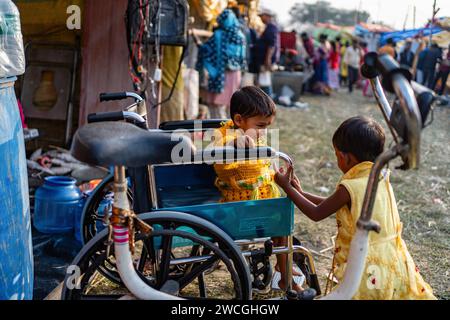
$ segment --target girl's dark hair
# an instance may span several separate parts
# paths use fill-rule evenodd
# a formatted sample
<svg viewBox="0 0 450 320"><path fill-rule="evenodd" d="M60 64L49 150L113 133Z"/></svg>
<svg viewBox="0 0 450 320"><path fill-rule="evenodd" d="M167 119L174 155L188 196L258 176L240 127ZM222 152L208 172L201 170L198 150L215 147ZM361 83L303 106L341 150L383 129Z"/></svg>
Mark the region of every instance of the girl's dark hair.
<svg viewBox="0 0 450 320"><path fill-rule="evenodd" d="M240 114L244 118L250 118L256 116L263 116L268 117L276 114L276 106L273 100L263 91L259 88L254 86L247 86L239 90L234 93L231 99L230 106L230 112L232 120L236 114Z"/></svg>
<svg viewBox="0 0 450 320"><path fill-rule="evenodd" d="M344 121L334 134L333 139L333 144L339 151L353 154L360 162L369 161L374 162L377 157L384 151L385 135L383 128L373 119L363 116L357 116Z"/></svg>

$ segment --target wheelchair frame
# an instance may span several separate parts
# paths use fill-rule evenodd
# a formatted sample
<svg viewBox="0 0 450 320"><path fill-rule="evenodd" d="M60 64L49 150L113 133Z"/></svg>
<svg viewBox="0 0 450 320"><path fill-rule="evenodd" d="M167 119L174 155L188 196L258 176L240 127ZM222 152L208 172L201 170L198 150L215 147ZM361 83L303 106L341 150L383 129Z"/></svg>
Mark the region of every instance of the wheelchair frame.
<svg viewBox="0 0 450 320"><path fill-rule="evenodd" d="M393 134L396 145L382 154L376 161L370 174L360 218L357 223L357 230L351 244L347 266L344 275L343 282L330 294L323 299L350 299L354 294L359 286L359 281L361 277L368 248L368 236L371 231L380 232L379 224L371 220L373 206L378 184L377 179L383 167L391 160L400 155L404 163L402 169L415 169L419 166L420 140L420 133L425 121L421 116L418 104L413 89L417 89L416 84L412 87L410 83L410 77L406 71L399 68L397 63L387 55L379 56L375 54L368 54L365 58L365 64L362 70L364 76L370 79L379 106ZM117 165L114 169L114 191L115 195L111 225L110 236L114 236L114 246L118 271L126 287L139 299L178 299L178 297L155 289L147 285L137 274L132 265L129 244L134 229L127 227L135 225L143 232L151 233L152 229L147 226L134 215L130 208L126 194L127 188L125 166ZM312 256L306 248L293 245L293 238L292 233L288 238L288 246L284 248L275 248L274 253L288 253L287 280L287 297L289 297L292 274L292 256L294 252L300 252L306 255L313 270L315 271ZM396 94L397 100L392 108L387 100L378 77L379 71L383 76L383 82L385 87ZM242 246L257 242L261 239L247 240L242 239L236 243ZM291 163L289 157L283 154L272 150L272 155L280 156ZM234 158L234 161L253 160L246 156ZM242 256L249 256L252 252L244 251Z"/></svg>

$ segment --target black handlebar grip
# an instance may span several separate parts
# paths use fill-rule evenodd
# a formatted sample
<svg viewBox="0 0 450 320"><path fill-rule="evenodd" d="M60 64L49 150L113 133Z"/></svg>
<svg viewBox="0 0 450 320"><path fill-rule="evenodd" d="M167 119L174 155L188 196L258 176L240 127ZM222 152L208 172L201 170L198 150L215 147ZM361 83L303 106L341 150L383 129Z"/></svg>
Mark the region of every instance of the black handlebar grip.
<svg viewBox="0 0 450 320"><path fill-rule="evenodd" d="M108 112L89 114L88 117L88 123L103 122L119 121L124 120L124 115L122 111L119 111L115 112Z"/></svg>
<svg viewBox="0 0 450 320"><path fill-rule="evenodd" d="M393 82L394 75L399 74L403 75L409 83L412 79L412 75L410 71L404 68L401 68L398 62L391 56L387 54L382 55L378 56L377 63L376 67L383 77L382 82L384 88L388 91L394 93Z"/></svg>
<svg viewBox="0 0 450 320"><path fill-rule="evenodd" d="M365 78L372 79L380 75L382 76L382 84L386 91L394 93L393 82L394 75L399 74L403 75L410 83L412 76L410 71L404 68L401 68L397 61L391 56L387 54L379 55L375 52L371 52L366 54L364 58L364 64L361 69L361 73Z"/></svg>
<svg viewBox="0 0 450 320"><path fill-rule="evenodd" d="M378 55L376 52L369 52L371 53L367 53L364 57L364 63L362 67L361 68L361 72L364 77L368 79L372 79L380 75L377 69L377 65Z"/></svg>
<svg viewBox="0 0 450 320"><path fill-rule="evenodd" d="M128 96L126 92L119 92L117 93L101 93L100 96L100 102L111 101L123 100L128 98Z"/></svg>

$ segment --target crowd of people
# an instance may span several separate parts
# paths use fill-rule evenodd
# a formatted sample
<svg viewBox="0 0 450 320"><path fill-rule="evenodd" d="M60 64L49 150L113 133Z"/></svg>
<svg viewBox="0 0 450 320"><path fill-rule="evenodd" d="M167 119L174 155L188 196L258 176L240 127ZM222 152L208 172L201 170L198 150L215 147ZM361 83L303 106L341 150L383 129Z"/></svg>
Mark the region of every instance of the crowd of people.
<svg viewBox="0 0 450 320"><path fill-rule="evenodd" d="M349 93L353 93L356 87L362 90L363 96L372 97L371 88L368 80L361 77L360 70L364 56L369 52L367 43L356 38L345 40L338 36L331 40L326 34L320 34L316 43L309 33L303 32L298 37L294 30L290 35L295 35L295 48L286 49L281 46L280 31L274 20L274 14L268 9L261 10L260 17L265 26L264 31L260 34L248 26L248 21L240 15L239 9L226 9L217 19L217 26L211 38L200 48L197 67L205 84L206 93L203 100L208 106L212 118L226 118L229 114L229 102L233 93L241 87L247 85L257 85L272 98L276 98L272 88L271 72L275 70L276 66L288 71L296 71L313 70L313 76L303 84L302 92L306 91L314 94L329 95L346 87ZM443 56L443 50L435 43L421 51L418 39L406 40L400 50L393 39L388 39L386 44L378 49L379 54L388 54L397 60L402 67L410 69L416 81L436 91L440 95L444 94L448 77L450 52ZM203 70L207 71L208 77L202 77Z"/></svg>

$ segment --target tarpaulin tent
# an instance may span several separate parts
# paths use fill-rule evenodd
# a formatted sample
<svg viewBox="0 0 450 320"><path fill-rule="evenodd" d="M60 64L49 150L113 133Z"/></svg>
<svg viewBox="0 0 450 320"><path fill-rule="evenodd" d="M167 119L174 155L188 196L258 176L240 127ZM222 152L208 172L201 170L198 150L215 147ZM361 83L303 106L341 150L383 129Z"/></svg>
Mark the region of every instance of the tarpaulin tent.
<svg viewBox="0 0 450 320"><path fill-rule="evenodd" d="M396 42L419 36L422 37L426 37L432 34L432 35L437 34L443 31L440 27L435 27L431 28L427 28L411 29L402 31L398 31L383 33L381 36L380 41L380 45L382 46L386 44L387 40L391 38Z"/></svg>
<svg viewBox="0 0 450 320"><path fill-rule="evenodd" d="M393 29L382 25L376 24L360 23L355 26L355 35L362 40L367 43L367 47L369 51L375 51L378 49L379 45L380 36L384 33L393 31Z"/></svg>
<svg viewBox="0 0 450 320"><path fill-rule="evenodd" d="M318 39L321 33L327 35L329 40L332 40L339 36L342 40L346 41L347 40L351 40L353 37L354 27L352 26L340 26L328 23L317 23L315 28L313 32L313 38Z"/></svg>

